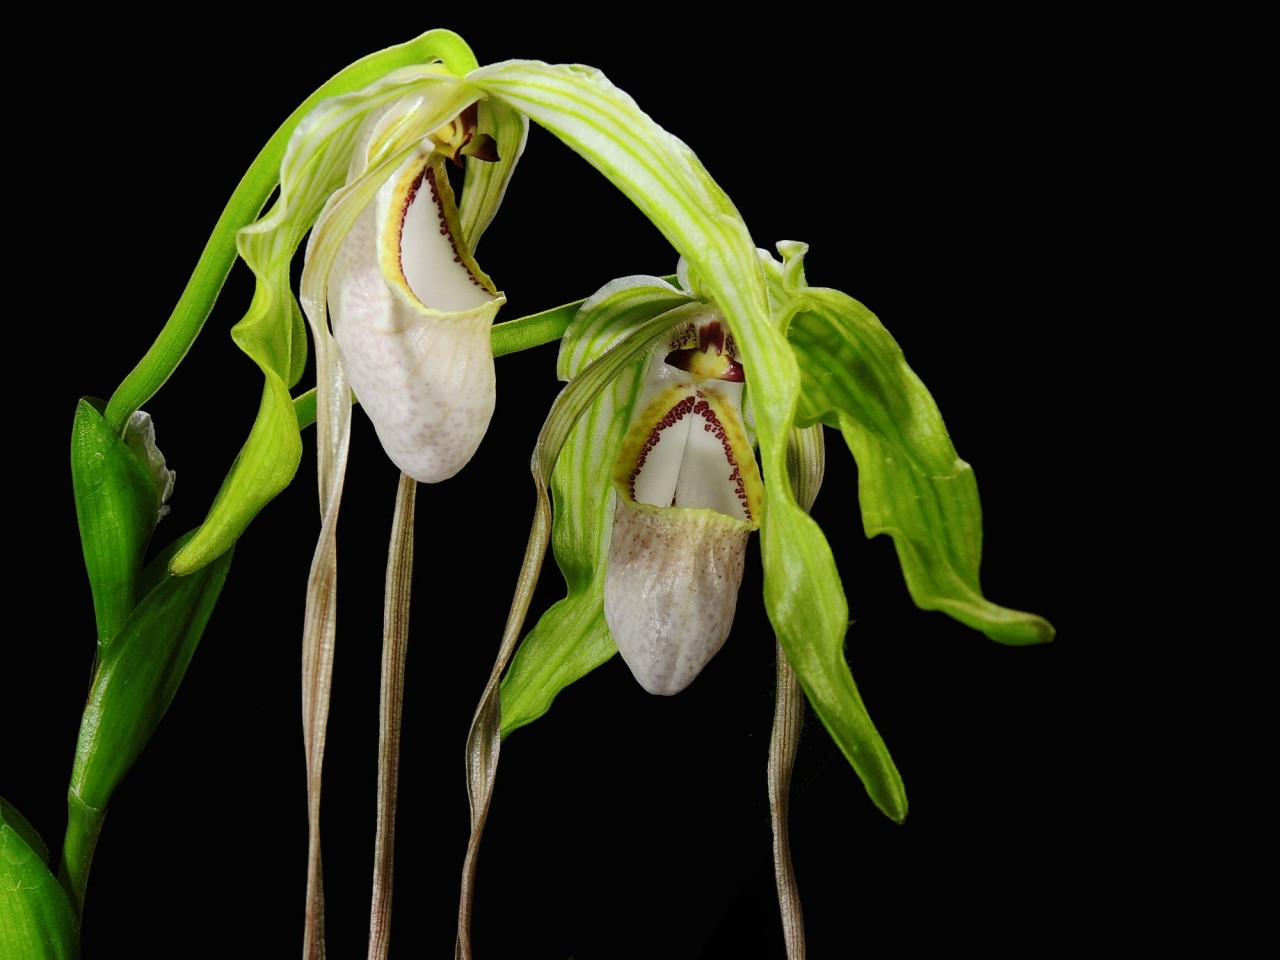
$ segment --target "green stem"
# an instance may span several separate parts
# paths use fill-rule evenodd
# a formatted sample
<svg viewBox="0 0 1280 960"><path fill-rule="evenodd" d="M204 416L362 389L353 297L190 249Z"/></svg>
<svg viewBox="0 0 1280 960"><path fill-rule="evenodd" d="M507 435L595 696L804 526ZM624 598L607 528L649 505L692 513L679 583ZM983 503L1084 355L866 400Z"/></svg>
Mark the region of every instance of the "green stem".
<svg viewBox="0 0 1280 960"><path fill-rule="evenodd" d="M584 301L576 302L494 326L491 339L493 353L495 357L521 351L560 339L568 325ZM313 425L316 419L316 392L314 387L294 398L294 408L300 430Z"/></svg>
<svg viewBox="0 0 1280 960"><path fill-rule="evenodd" d="M317 409L316 388L314 387L293 399L299 431L311 426L315 423L317 415Z"/></svg>
<svg viewBox="0 0 1280 960"><path fill-rule="evenodd" d="M497 357L525 350L560 339L584 301L574 302L494 326L491 332L492 354Z"/></svg>
<svg viewBox="0 0 1280 960"><path fill-rule="evenodd" d="M68 792L68 823L58 877L71 902L77 919L81 916L89 871L98 839L106 813L85 803L73 793Z"/></svg>
<svg viewBox="0 0 1280 960"><path fill-rule="evenodd" d="M406 43L374 53L343 69L309 96L273 134L239 182L222 213L171 316L141 361L124 379L108 403L105 416L110 428L120 434L131 415L152 397L169 378L193 344L210 313L237 255L236 232L256 219L278 183L280 165L289 140L299 121L324 99L358 90L396 68L440 58L453 73L465 74L479 65L463 40L449 31L434 29Z"/></svg>
<svg viewBox="0 0 1280 960"><path fill-rule="evenodd" d="M586 300L579 300L497 325L491 329L491 347L494 358L533 348L562 338L569 324ZM313 425L316 419L316 388L311 388L293 399L298 425L301 430ZM671 276L664 279L674 284L676 278Z"/></svg>

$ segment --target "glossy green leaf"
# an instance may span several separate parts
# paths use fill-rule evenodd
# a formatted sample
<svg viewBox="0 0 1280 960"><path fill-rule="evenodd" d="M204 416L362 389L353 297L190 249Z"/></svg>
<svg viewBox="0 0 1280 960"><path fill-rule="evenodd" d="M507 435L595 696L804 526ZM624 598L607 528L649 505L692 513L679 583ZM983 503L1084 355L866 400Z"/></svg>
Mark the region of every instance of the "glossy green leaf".
<svg viewBox="0 0 1280 960"><path fill-rule="evenodd" d="M135 583L149 541L157 521L157 499L151 477L135 455L89 399L80 400L74 419L71 446L72 485L83 553L93 598L99 646L107 644L125 621L136 602Z"/></svg>
<svg viewBox="0 0 1280 960"><path fill-rule="evenodd" d="M557 694L618 652L603 618L603 591L613 514L610 474L618 445L626 431L642 367L633 360L575 419L555 461L551 484L553 503L552 548L566 583L566 596L546 611L520 645L502 685L502 736L544 714ZM563 338L557 375L569 382L634 331L651 329L653 320L691 301L688 295L655 278L639 277L612 283L586 302ZM641 344L629 345L634 352Z"/></svg>
<svg viewBox="0 0 1280 960"><path fill-rule="evenodd" d="M823 422L839 427L858 465L858 497L867 537L886 532L892 536L912 599L923 609L938 609L999 642L1018 645L1045 642L1053 638L1053 628L1039 616L994 605L983 596L978 580L982 545L981 511L973 470L957 454L932 396L907 364L900 347L876 317L860 303L839 291L807 287L802 273L803 248L785 250L793 303L788 336L801 364L805 420Z"/></svg>
<svg viewBox="0 0 1280 960"><path fill-rule="evenodd" d="M151 563L138 582L153 585L100 657L83 715L68 792L69 821L63 852L63 873L79 910L96 841L111 794L143 750L172 701L219 596L231 562L230 550L194 574L178 578L167 571L176 543Z"/></svg>
<svg viewBox="0 0 1280 960"><path fill-rule="evenodd" d="M67 895L50 870L44 845L30 825L12 805L0 797L0 955L9 960L70 960L78 956L78 926Z"/></svg>
<svg viewBox="0 0 1280 960"><path fill-rule="evenodd" d="M229 552L196 574L179 578L167 573L137 606L99 662L82 721L69 792L96 809L105 809L113 790L141 752L171 702L216 603L232 559Z"/></svg>

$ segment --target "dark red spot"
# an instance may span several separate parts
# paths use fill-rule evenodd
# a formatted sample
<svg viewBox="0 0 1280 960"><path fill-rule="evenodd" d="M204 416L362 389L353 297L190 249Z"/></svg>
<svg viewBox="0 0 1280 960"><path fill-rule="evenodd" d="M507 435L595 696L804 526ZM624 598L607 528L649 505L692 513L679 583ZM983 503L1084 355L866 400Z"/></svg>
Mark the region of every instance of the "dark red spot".
<svg viewBox="0 0 1280 960"><path fill-rule="evenodd" d="M725 336L722 326L718 321L711 321L702 325L699 330L699 349L705 353L714 348L717 354L722 354L724 350Z"/></svg>

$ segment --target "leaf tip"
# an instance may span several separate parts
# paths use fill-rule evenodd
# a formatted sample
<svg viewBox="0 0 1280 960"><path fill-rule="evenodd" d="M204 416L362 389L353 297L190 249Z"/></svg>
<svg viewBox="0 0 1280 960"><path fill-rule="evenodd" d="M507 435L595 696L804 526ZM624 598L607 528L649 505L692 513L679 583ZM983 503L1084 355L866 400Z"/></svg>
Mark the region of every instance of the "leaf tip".
<svg viewBox="0 0 1280 960"><path fill-rule="evenodd" d="M1006 622L994 624L984 632L991 639L999 643L1011 646L1027 646L1047 644L1055 639L1056 631L1052 624L1043 618L1033 614L1026 613Z"/></svg>

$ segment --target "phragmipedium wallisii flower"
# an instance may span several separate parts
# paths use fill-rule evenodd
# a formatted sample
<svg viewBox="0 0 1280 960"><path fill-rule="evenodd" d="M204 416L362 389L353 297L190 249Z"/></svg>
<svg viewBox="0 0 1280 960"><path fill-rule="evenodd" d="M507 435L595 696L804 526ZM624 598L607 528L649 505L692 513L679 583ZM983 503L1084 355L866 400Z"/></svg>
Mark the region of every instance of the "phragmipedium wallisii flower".
<svg viewBox="0 0 1280 960"><path fill-rule="evenodd" d="M384 451L410 478L433 483L453 475L468 462L481 441L494 407L496 390L489 330L503 299L470 253L497 206L523 146L526 124L522 119L476 102L480 94L440 65L382 79L374 88L326 105L311 118L318 127L343 127L352 111L363 113L351 147L345 185L331 195L310 236L300 297L318 342L332 335L333 355L326 354L326 373L317 380L322 395L340 379L351 386L375 426ZM444 165L464 159L471 202L458 211ZM498 136L475 129L485 121ZM329 396L330 403L345 403L345 397Z"/></svg>
<svg viewBox="0 0 1280 960"><path fill-rule="evenodd" d="M755 331L731 328L699 273L682 263L680 289L655 278L632 277L607 286L586 302L562 340L560 375L569 381L543 433L559 437L551 483L556 502L554 546L569 587L567 596L547 611L522 642L502 685L502 726L506 733L544 713L558 692L620 650L642 685L653 692L672 693L688 682L723 642L738 574L717 569L722 552L707 547L698 526L710 512L726 528L732 519L732 495L722 492L719 511L687 510L666 500L670 481L649 499L662 505L633 504L629 484L652 438L680 400L658 379L693 379L684 366L712 375L701 383L743 384L751 423L766 421L781 378L791 376L796 398L779 422L791 434L779 463L764 459L763 495L751 495L748 515L764 536L765 592L772 623L810 701L882 810L897 820L906 814L905 792L893 761L865 709L842 653L848 612L838 577L821 593L800 572L824 568L831 550L815 525L786 517L793 487L813 486L791 449L816 442L800 436L825 424L839 428L859 464L859 502L868 534L892 534L909 588L919 607L942 610L1002 643L1021 644L1051 640L1052 628L1038 616L996 606L979 589L980 513L971 468L957 456L932 399L877 319L860 304L840 292L807 285L802 244L779 244L783 260L752 253L766 280L769 328L787 335L776 346L794 366L789 374L777 354L749 353ZM680 460L679 476L686 486L720 488L732 472L755 478L737 435L720 456ZM664 535L626 532L637 509L665 519ZM692 354L671 347L693 340L682 332L690 321L708 331ZM680 682L666 683L655 663L680 663ZM652 656L672 635L688 648ZM645 549L617 549L620 528L626 544L641 543ZM809 624L840 624L823 633ZM673 618L684 632L669 630Z"/></svg>
<svg viewBox="0 0 1280 960"><path fill-rule="evenodd" d="M685 688L723 645L732 625L748 536L758 527L764 496L753 450L742 421L743 369L734 357L732 341L718 312L709 309L706 314L684 323L651 350L631 422L615 463L612 477L616 500L604 591L604 616L620 652L640 684L652 694L674 694Z"/></svg>
<svg viewBox="0 0 1280 960"><path fill-rule="evenodd" d="M420 482L436 482L455 475L473 456L487 428L497 395L489 329L504 300L475 262L463 236L445 163L461 164L462 155L489 161L498 160L491 137L474 134L477 111L475 104L419 143L381 186L342 241L328 274L328 300L333 332L348 380L375 426L384 451L405 474ZM397 101L365 120L353 156L349 181L361 177L377 154L379 139L421 107L416 97ZM326 227L324 215L315 228L318 237Z"/></svg>

